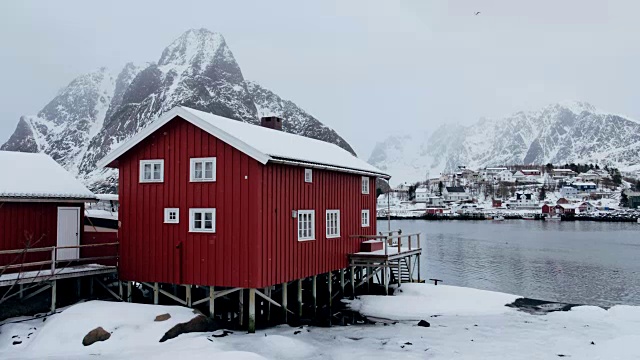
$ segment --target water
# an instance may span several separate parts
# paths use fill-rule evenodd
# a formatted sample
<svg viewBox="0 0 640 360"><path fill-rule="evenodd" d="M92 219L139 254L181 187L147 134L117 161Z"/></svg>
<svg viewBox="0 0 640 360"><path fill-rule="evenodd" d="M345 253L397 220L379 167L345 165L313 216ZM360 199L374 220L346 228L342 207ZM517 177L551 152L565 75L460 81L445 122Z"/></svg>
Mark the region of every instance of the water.
<svg viewBox="0 0 640 360"><path fill-rule="evenodd" d="M423 233L422 278L440 278L447 284L511 293L537 299L571 303L610 306L617 304L640 305L640 224L631 223L575 222L554 222L515 220L507 220L502 222L482 221L443 221L404 220L391 222L391 229L402 229L405 234L419 232ZM378 221L378 230L387 230L387 221Z"/></svg>

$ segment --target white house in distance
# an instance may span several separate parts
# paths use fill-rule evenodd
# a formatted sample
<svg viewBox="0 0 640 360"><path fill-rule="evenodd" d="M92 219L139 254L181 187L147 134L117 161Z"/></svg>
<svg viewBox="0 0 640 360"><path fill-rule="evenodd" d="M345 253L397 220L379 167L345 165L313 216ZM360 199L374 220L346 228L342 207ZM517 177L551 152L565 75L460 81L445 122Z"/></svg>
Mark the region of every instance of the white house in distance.
<svg viewBox="0 0 640 360"><path fill-rule="evenodd" d="M429 196L427 203L432 206L443 206L443 198L438 196Z"/></svg>
<svg viewBox="0 0 640 360"><path fill-rule="evenodd" d="M521 181L525 179L526 177L526 175L521 171L516 171L512 176L514 180L519 181Z"/></svg>
<svg viewBox="0 0 640 360"><path fill-rule="evenodd" d="M415 190L415 201L417 202L426 203L428 199L429 195L428 190L426 187L422 187L422 186Z"/></svg>
<svg viewBox="0 0 640 360"><path fill-rule="evenodd" d="M554 179L560 179L562 178L567 179L574 178L577 174L577 173L570 169L553 169L552 171Z"/></svg>
<svg viewBox="0 0 640 360"><path fill-rule="evenodd" d="M531 192L516 192L515 200L511 201L508 207L525 208L533 208L538 206L538 201Z"/></svg>
<svg viewBox="0 0 640 360"><path fill-rule="evenodd" d="M494 176L494 179L499 181L502 182L514 182L514 180L513 173L510 171L505 169L505 170L502 171L498 173Z"/></svg>
<svg viewBox="0 0 640 360"><path fill-rule="evenodd" d="M454 201L467 200L471 197L469 195L463 187L459 186L456 186L452 187L446 187L443 189L443 193L442 193L445 201Z"/></svg>
<svg viewBox="0 0 640 360"><path fill-rule="evenodd" d="M563 186L560 191L561 196L568 199L571 198L576 198L578 194L578 190L576 188L569 186Z"/></svg>
<svg viewBox="0 0 640 360"><path fill-rule="evenodd" d="M496 180L498 179L495 176L499 173L503 171L508 170L506 167L486 167L482 172L482 176L485 181Z"/></svg>
<svg viewBox="0 0 640 360"><path fill-rule="evenodd" d="M576 188L578 192L589 193L596 192L597 190L597 186L595 183L591 182L575 182L570 185L575 188Z"/></svg>
<svg viewBox="0 0 640 360"><path fill-rule="evenodd" d="M540 177L541 175L541 171L538 169L524 169L520 171L526 176L536 177Z"/></svg>

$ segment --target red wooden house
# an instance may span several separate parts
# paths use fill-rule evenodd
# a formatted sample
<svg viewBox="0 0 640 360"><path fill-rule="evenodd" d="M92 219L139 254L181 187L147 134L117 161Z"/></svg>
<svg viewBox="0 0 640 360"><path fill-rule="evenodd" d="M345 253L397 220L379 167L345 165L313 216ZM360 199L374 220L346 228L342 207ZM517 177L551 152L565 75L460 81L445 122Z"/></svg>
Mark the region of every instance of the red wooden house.
<svg viewBox="0 0 640 360"><path fill-rule="evenodd" d="M57 246L77 246L84 242L84 231L82 225L84 202L97 200L94 194L46 154L0 151L0 168L2 172L0 176L0 252ZM20 264L51 260L51 251L22 254L8 254L0 255L0 270L5 266L14 266L4 270L8 272L15 271ZM58 261L75 260L80 257L79 248L58 249L56 257Z"/></svg>
<svg viewBox="0 0 640 360"><path fill-rule="evenodd" d="M119 168L120 230L120 278L128 281L248 288L262 288L348 267L348 254L358 251L362 240L349 235L376 235L376 178L390 176L333 144L283 132L280 118L262 118L262 127L183 107L175 107L103 159L98 165Z"/></svg>

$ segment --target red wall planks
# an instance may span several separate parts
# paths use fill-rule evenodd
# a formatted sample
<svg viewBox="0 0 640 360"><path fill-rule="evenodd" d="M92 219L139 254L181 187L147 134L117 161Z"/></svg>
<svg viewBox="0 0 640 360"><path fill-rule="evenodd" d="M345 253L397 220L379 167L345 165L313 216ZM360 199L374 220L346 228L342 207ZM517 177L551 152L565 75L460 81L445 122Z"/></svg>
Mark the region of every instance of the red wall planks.
<svg viewBox="0 0 640 360"><path fill-rule="evenodd" d="M371 177L369 194L361 195L361 176L314 169L312 183L304 183L304 168L270 163L263 165L232 147L182 119L175 118L119 158L120 180L120 206L121 276L124 280L241 287L262 287L347 267L349 253L358 251L361 240L349 235L375 234L375 181ZM189 233L189 208L216 207L216 234ZM190 159L194 157L217 157L217 182L193 183L189 181ZM164 183L139 183L139 160L161 158L165 160ZM292 210L314 209L316 239L309 241L297 241L297 219L292 217ZM327 209L340 209L341 237L328 240L325 235L325 213ZM180 208L180 224L163 224L164 209L168 207ZM372 217L369 227L361 228L360 211L368 208Z"/></svg>
<svg viewBox="0 0 640 360"><path fill-rule="evenodd" d="M0 202L0 250L20 250L25 248L27 243L32 248L50 247L57 245L57 215L58 207L79 207L82 215L84 211L84 204L80 203L31 202ZM51 260L51 252L35 252L16 258L16 255L0 255L0 266L4 265ZM83 244L84 232L81 214L80 235L80 244Z"/></svg>

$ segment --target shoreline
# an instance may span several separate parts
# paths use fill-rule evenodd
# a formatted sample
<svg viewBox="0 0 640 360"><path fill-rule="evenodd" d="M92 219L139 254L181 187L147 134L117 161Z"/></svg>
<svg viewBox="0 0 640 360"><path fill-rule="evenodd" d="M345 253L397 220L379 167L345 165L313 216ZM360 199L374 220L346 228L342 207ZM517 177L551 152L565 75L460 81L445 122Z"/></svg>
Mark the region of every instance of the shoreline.
<svg viewBox="0 0 640 360"><path fill-rule="evenodd" d="M492 219L488 219L483 215L462 215L454 216L444 215L427 214L423 215L410 217L404 216L376 217L377 221L392 220L416 220L439 221L455 220L472 221L495 221ZM567 216L561 215L561 221L582 221L605 222L620 222L635 223L639 221L635 218L613 217L574 216ZM517 220L540 221L545 221L541 214L535 214L533 219L525 219L520 215L504 215L504 220Z"/></svg>

